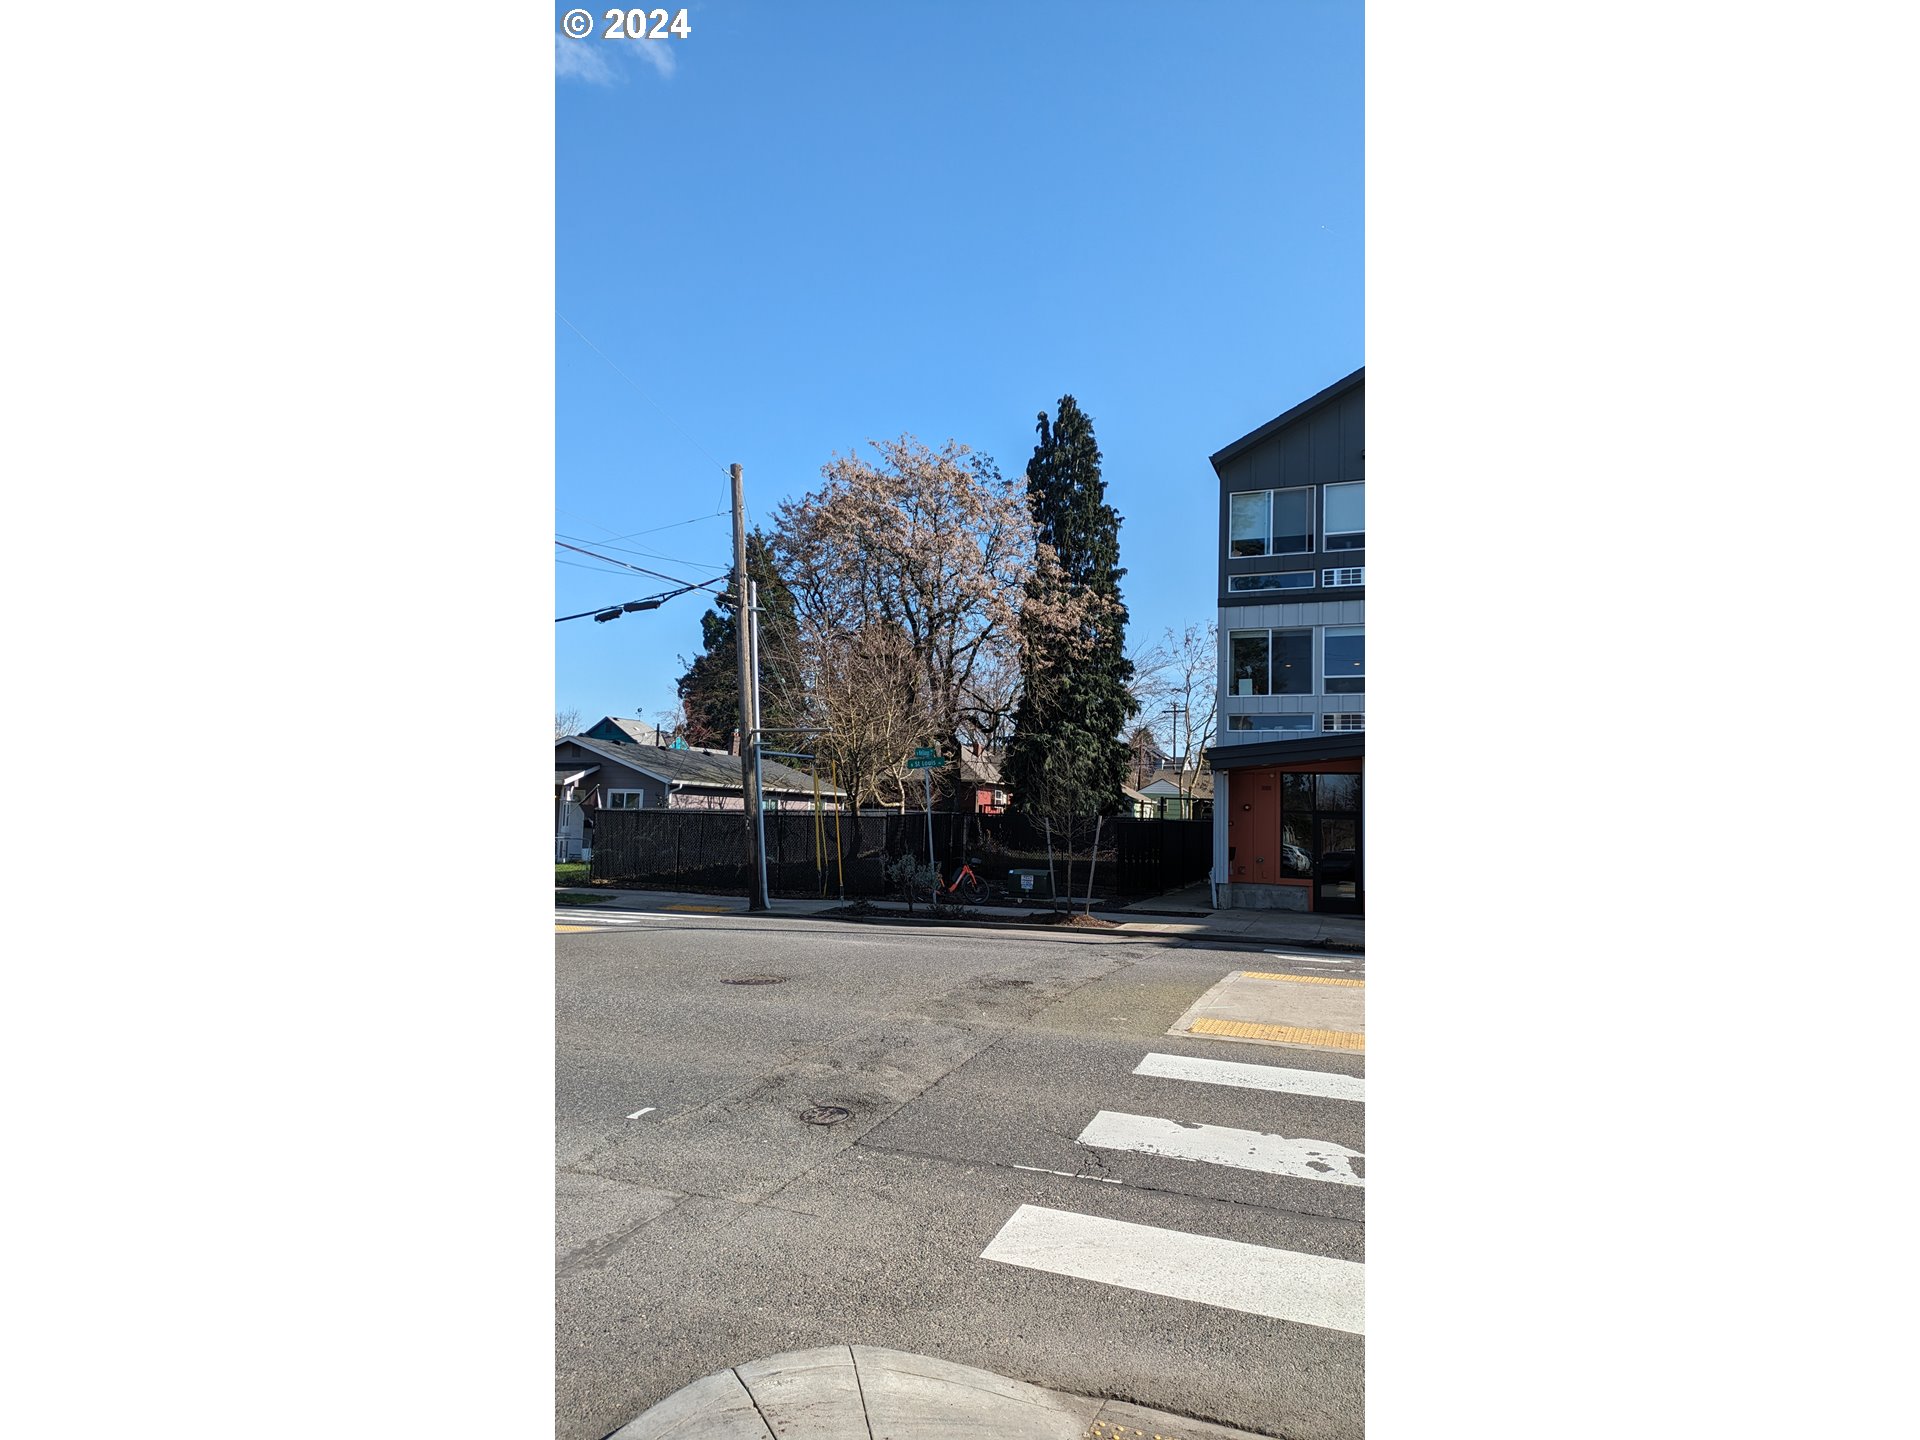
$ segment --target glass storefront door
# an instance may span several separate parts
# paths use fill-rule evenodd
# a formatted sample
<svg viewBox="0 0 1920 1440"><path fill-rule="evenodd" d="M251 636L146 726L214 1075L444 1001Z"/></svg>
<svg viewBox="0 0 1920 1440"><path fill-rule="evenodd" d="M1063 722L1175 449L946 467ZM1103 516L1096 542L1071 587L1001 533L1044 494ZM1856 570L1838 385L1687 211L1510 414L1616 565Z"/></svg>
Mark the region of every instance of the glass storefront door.
<svg viewBox="0 0 1920 1440"><path fill-rule="evenodd" d="M1326 913L1360 913L1362 892L1360 864L1361 851L1358 815L1322 814L1315 816L1314 839L1314 910Z"/></svg>

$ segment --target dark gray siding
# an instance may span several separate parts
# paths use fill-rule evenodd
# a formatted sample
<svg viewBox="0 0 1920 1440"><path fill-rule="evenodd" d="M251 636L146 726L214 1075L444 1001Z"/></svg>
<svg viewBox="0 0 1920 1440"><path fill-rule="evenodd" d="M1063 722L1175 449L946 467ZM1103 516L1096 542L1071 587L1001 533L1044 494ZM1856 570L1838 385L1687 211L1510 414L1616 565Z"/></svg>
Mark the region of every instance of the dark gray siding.
<svg viewBox="0 0 1920 1440"><path fill-rule="evenodd" d="M1220 482L1218 542L1218 605L1226 607L1364 599L1364 587L1320 587L1322 570L1366 565L1364 550L1324 552L1322 545L1321 495L1317 486L1364 479L1364 381L1364 377L1323 403L1304 411L1236 452L1231 445L1215 463ZM1311 555L1228 558L1229 496L1235 492L1286 488L1313 485L1313 524L1317 547ZM1310 588L1229 594L1228 575L1312 570L1315 584Z"/></svg>
<svg viewBox="0 0 1920 1440"><path fill-rule="evenodd" d="M645 793L644 808L657 808L665 805L665 787L659 780L607 759L582 747L567 743L556 745L556 768L574 768L599 767L581 783L583 792L598 786L597 804L605 806L607 790L639 790Z"/></svg>

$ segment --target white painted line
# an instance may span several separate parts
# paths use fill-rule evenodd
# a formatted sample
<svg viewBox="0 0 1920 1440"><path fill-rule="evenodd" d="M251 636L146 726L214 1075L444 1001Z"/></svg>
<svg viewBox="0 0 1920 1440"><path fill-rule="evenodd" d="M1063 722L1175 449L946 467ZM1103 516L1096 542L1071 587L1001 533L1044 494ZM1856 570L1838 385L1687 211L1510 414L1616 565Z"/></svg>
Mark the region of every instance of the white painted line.
<svg viewBox="0 0 1920 1440"><path fill-rule="evenodd" d="M627 1116L629 1120L636 1119L656 1109L658 1107L646 1107Z"/></svg>
<svg viewBox="0 0 1920 1440"><path fill-rule="evenodd" d="M1132 1073L1142 1075L1356 1102L1364 1102L1364 1079L1339 1074L1246 1063L1149 1053Z"/></svg>
<svg viewBox="0 0 1920 1440"><path fill-rule="evenodd" d="M1364 1180L1352 1171L1350 1161L1364 1154L1326 1140L1298 1139L1229 1127L1181 1123L1160 1118L1101 1111L1079 1136L1079 1143L1098 1148L1130 1151L1351 1186L1363 1186Z"/></svg>
<svg viewBox="0 0 1920 1440"><path fill-rule="evenodd" d="M1109 1177L1087 1175L1074 1172L1067 1172L1039 1167L1015 1164L1012 1168L1039 1173L1044 1173L1068 1178L1097 1180L1102 1183L1123 1184L1120 1180Z"/></svg>
<svg viewBox="0 0 1920 1440"><path fill-rule="evenodd" d="M1364 1335L1364 1264L1022 1204L982 1253L982 1259L1293 1322Z"/></svg>

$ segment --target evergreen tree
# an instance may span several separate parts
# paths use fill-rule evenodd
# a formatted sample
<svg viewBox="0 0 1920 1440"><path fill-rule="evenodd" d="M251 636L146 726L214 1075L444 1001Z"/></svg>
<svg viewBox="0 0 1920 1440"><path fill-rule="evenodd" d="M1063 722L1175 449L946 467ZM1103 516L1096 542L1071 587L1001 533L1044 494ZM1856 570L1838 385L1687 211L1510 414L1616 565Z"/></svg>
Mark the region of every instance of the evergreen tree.
<svg viewBox="0 0 1920 1440"><path fill-rule="evenodd" d="M1035 579L1035 587L1059 586L1084 622L1068 631L1036 625L1028 628L1022 666L1022 693L1003 770L1018 810L1056 823L1076 817L1112 816L1120 810L1130 754L1122 732L1138 708L1129 688L1134 669L1123 648L1127 611L1120 597L1119 516L1105 500L1100 454L1090 421L1070 394L1061 398L1056 420L1038 415L1039 441L1027 470L1028 503L1041 541L1054 550L1058 572Z"/></svg>
<svg viewBox="0 0 1920 1440"><path fill-rule="evenodd" d="M757 584L760 607L760 671L762 724L770 728L798 724L802 691L797 662L797 630L792 593L775 566L771 544L757 529L747 537L748 577ZM709 610L701 616L703 651L693 659L675 685L686 717L685 737L690 745L725 749L740 724L736 618L733 611Z"/></svg>

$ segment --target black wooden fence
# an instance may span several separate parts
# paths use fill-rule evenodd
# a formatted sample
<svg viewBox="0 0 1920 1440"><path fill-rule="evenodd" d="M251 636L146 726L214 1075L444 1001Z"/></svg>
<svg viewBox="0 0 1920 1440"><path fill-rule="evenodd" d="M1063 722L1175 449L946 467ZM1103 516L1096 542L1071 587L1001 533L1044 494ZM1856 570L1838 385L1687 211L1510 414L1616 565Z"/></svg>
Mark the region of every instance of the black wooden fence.
<svg viewBox="0 0 1920 1440"><path fill-rule="evenodd" d="M600 811L593 814L591 879L636 887L743 893L746 883L745 821L741 812L682 810ZM819 829L812 811L768 811L765 819L769 893L790 896L882 896L888 892L884 866L893 856L926 856L927 826L923 812L839 812L826 811ZM1095 899L1153 895L1205 879L1211 864L1211 821L1108 819L1100 823L1100 852L1092 887ZM1019 894L1012 870L1047 868L1047 837L1043 826L1018 815L982 816L934 813L933 850L942 874L949 877L965 858L986 883ZM1087 883L1086 850L1094 829L1091 818L1077 823L1073 893L1084 896ZM1064 839L1055 830L1055 873L1062 888L1067 884Z"/></svg>

